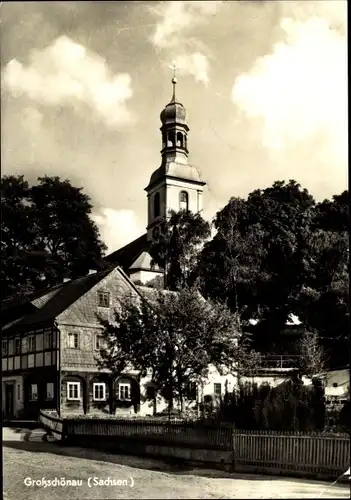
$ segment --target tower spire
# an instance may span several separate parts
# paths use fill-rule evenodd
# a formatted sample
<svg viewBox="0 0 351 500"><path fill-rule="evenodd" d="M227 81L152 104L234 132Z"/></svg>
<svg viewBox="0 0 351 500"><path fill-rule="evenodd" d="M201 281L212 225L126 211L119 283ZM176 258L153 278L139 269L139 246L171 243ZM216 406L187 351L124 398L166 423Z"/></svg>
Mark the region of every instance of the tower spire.
<svg viewBox="0 0 351 500"><path fill-rule="evenodd" d="M176 62L174 60L171 65L169 67L173 72L172 84L173 86L173 92L171 101L170 101L171 103L176 102L176 99L175 90L177 82L176 73L177 69L180 69L176 66Z"/></svg>

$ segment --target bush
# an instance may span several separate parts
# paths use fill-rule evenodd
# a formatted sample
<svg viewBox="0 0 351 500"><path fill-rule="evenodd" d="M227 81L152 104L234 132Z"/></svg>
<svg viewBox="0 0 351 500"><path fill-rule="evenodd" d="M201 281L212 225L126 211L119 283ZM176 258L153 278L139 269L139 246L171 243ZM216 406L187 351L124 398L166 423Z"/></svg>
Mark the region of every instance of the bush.
<svg viewBox="0 0 351 500"><path fill-rule="evenodd" d="M238 429L267 430L318 431L324 429L325 417L325 407L323 390L317 382L311 387L304 386L301 381L287 381L277 387L271 387L267 384L259 387L255 384L246 383L239 386L239 390L225 396L217 413L217 419L234 423Z"/></svg>

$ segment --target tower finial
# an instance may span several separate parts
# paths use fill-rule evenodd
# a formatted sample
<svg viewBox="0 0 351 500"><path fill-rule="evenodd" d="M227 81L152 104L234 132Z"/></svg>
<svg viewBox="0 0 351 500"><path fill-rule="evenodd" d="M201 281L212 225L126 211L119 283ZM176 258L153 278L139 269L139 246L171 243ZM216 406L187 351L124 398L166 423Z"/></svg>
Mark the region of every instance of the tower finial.
<svg viewBox="0 0 351 500"><path fill-rule="evenodd" d="M173 93L172 97L171 102L175 102L176 101L175 92L175 87L177 83L176 72L177 69L180 69L176 66L176 62L174 61L172 61L172 63L169 67L173 72L172 85L173 83Z"/></svg>

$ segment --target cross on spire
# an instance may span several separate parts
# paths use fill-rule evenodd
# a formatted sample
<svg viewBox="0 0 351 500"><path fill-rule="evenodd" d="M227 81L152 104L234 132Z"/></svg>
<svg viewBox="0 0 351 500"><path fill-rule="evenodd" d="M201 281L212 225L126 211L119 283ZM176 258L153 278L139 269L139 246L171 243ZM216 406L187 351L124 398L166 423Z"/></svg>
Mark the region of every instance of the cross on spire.
<svg viewBox="0 0 351 500"><path fill-rule="evenodd" d="M176 98L175 97L175 87L177 83L176 72L179 68L177 66L175 61L172 61L172 63L169 67L173 72L172 85L173 83L173 93L171 102L175 102Z"/></svg>

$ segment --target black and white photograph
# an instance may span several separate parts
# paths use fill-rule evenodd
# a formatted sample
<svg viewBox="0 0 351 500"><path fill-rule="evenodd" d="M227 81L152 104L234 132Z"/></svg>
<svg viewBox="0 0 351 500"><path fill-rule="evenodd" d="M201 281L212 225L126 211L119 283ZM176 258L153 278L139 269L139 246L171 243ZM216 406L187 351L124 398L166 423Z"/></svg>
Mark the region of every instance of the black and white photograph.
<svg viewBox="0 0 351 500"><path fill-rule="evenodd" d="M3 462L3 496L4 500L229 499L350 498L350 377L347 0L130 1L6 1L1 4L1 399Z"/></svg>

